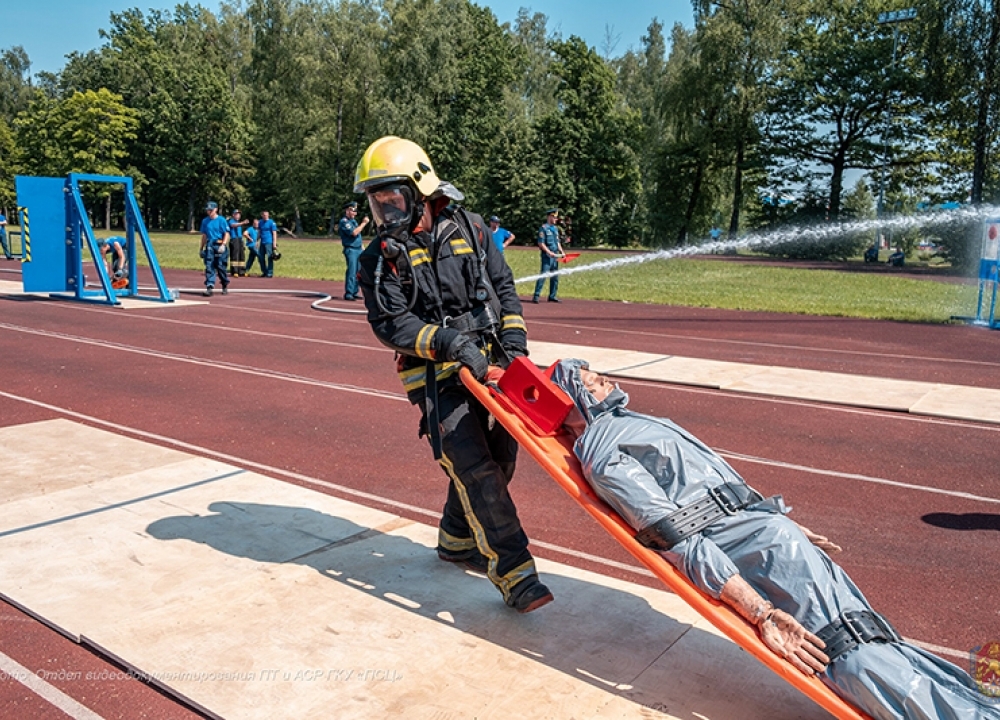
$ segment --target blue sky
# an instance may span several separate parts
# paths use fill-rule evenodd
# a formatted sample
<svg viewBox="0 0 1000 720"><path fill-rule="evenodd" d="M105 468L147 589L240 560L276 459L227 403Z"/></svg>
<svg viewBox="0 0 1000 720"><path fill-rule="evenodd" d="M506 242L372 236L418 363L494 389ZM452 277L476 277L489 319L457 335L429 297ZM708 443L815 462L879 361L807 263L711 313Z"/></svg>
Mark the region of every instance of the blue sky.
<svg viewBox="0 0 1000 720"><path fill-rule="evenodd" d="M73 51L85 52L102 44L98 31L108 26L110 13L134 7L172 9L177 2L160 0L12 0L3 11L3 30L0 34L0 49L22 44L32 63L32 72L57 72L65 64L64 56ZM549 31L559 31L563 36L578 35L603 54L607 27L618 41L611 54L619 55L630 48L639 48L641 38L653 17L659 18L668 32L676 21L690 27L694 22L689 0L667 0L663 2L630 0L478 0L477 4L489 6L501 22L513 21L520 7L547 15ZM201 4L214 10L220 5L216 0L202 0Z"/></svg>

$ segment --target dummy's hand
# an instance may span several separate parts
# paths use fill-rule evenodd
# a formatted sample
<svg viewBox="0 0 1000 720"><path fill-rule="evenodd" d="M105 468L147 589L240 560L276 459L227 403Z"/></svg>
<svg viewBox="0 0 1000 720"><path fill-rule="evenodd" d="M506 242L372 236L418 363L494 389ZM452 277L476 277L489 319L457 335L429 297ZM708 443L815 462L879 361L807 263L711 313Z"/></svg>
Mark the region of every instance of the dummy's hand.
<svg viewBox="0 0 1000 720"><path fill-rule="evenodd" d="M763 642L774 652L787 660L795 667L806 675L822 672L829 662L829 657L823 652L824 642L803 627L794 617L783 611L775 609L770 616L759 625Z"/></svg>
<svg viewBox="0 0 1000 720"><path fill-rule="evenodd" d="M448 348L447 359L459 362L467 367L478 382L483 382L487 375L489 365L486 357L476 344L466 337L459 335Z"/></svg>
<svg viewBox="0 0 1000 720"><path fill-rule="evenodd" d="M829 540L827 537L815 533L806 527L799 525L800 529L806 537L812 544L828 553L838 553L842 551L842 547Z"/></svg>

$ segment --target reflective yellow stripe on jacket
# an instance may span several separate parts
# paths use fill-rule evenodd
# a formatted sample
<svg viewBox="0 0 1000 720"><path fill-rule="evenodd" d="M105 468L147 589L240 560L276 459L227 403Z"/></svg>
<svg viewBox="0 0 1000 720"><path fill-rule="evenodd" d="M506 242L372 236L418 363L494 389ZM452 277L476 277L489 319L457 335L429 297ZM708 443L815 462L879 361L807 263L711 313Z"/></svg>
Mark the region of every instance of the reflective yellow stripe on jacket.
<svg viewBox="0 0 1000 720"><path fill-rule="evenodd" d="M517 314L509 314L503 316L501 322L501 330L515 329L519 329L527 332L526 325L522 316Z"/></svg>
<svg viewBox="0 0 1000 720"><path fill-rule="evenodd" d="M405 391L409 393L426 385L426 366L422 365L421 366L405 370L399 373L400 378L404 386ZM436 373L436 377L439 382L455 374L462 365L457 362L448 362L444 363L435 364Z"/></svg>
<svg viewBox="0 0 1000 720"><path fill-rule="evenodd" d="M417 335L414 347L415 354L419 357L426 360L435 360L433 347L434 339L440 327L432 324L428 324L423 326Z"/></svg>
<svg viewBox="0 0 1000 720"><path fill-rule="evenodd" d="M451 239L449 242L453 253L456 256L467 254L471 254L473 251L471 247L465 239L459 236Z"/></svg>

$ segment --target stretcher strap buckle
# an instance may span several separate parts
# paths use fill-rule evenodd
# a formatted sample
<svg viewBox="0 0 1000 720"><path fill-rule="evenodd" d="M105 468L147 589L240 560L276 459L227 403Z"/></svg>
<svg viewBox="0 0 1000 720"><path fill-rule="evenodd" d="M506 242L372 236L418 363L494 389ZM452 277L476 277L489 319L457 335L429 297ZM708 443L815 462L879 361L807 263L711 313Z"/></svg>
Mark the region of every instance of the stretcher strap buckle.
<svg viewBox="0 0 1000 720"><path fill-rule="evenodd" d="M725 515L731 516L740 510L742 506L739 500L727 484L709 488L709 494Z"/></svg>
<svg viewBox="0 0 1000 720"><path fill-rule="evenodd" d="M815 633L825 644L824 651L833 663L846 653L859 645L874 642L900 642L902 638L886 619L879 614L868 610L844 612L836 619Z"/></svg>
<svg viewBox="0 0 1000 720"><path fill-rule="evenodd" d="M680 508L636 534L635 539L644 546L656 550L668 550L681 541L703 530L721 517L734 515L746 507L764 499L761 495L744 484L726 483L710 489L706 496L690 504Z"/></svg>

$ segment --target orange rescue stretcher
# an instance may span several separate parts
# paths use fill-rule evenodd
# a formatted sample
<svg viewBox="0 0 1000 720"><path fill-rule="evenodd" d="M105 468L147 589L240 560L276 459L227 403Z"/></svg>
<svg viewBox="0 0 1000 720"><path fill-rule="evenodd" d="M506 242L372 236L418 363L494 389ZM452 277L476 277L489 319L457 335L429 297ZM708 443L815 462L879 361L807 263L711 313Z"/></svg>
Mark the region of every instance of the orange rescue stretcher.
<svg viewBox="0 0 1000 720"><path fill-rule="evenodd" d="M471 392L572 498L578 502L595 520L670 589L729 638L830 713L841 720L872 720L834 693L815 676L807 676L770 650L763 642L755 629L726 604L705 594L660 555L634 540L634 532L619 515L596 495L586 480L572 449L574 439L561 426L572 406L570 398L527 358L517 358L495 382L499 370L492 369L489 385L478 383L465 366L460 371L462 381Z"/></svg>

